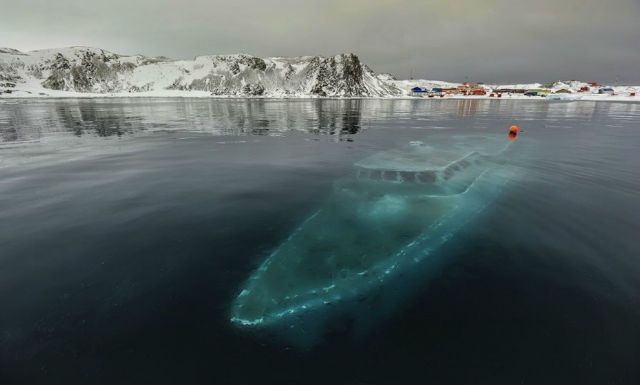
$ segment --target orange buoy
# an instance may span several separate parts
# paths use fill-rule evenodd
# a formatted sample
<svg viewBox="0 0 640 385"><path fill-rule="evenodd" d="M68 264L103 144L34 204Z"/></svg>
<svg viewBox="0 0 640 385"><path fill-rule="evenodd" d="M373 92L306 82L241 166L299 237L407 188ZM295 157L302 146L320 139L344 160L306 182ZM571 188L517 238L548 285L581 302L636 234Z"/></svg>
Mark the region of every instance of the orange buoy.
<svg viewBox="0 0 640 385"><path fill-rule="evenodd" d="M509 129L508 135L508 139L513 142L516 138L519 132L519 127L516 125L512 125Z"/></svg>

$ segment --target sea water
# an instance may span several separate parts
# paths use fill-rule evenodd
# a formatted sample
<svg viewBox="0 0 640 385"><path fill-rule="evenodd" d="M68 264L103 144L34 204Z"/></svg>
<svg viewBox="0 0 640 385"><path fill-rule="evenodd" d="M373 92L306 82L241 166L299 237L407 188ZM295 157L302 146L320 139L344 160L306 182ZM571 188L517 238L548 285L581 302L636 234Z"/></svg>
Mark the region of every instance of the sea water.
<svg viewBox="0 0 640 385"><path fill-rule="evenodd" d="M449 100L225 100L159 99L84 99L2 100L0 109L0 383L230 383L382 384L397 383L609 383L632 384L640 380L640 247L636 238L640 224L640 105L631 103ZM334 195L336 182L354 176L354 164L378 153L429 141L433 136L503 135L512 123L520 125L519 154L506 161L517 174L486 209L472 218L438 249L439 266L405 287L389 286L367 293L353 308L366 309L368 324L344 315L325 322L315 343L302 349L284 339L234 326L229 320L231 305L248 279L284 240ZM394 308L376 309L376 297L400 301Z"/></svg>

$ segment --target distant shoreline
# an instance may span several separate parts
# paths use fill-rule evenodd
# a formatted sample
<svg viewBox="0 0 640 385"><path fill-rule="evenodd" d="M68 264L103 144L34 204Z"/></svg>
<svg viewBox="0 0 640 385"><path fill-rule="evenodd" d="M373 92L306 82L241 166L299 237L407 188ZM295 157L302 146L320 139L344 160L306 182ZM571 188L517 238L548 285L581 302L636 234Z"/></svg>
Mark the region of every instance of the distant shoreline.
<svg viewBox="0 0 640 385"><path fill-rule="evenodd" d="M198 56L192 60L175 60L164 57L123 56L95 47L67 47L57 49L41 50L24 53L13 49L0 48L0 98L96 98L173 97L239 99L308 99L331 98L374 99L444 99L469 100L514 99L571 101L575 100L596 101L640 101L640 86L603 85L594 81L588 82L573 80L538 83L508 84L489 84L474 82L459 83L435 80L419 79L399 80L389 74L377 74L354 54L346 53L329 56L260 57L244 54Z"/></svg>
<svg viewBox="0 0 640 385"><path fill-rule="evenodd" d="M514 95L505 95L501 97L453 95L449 96L428 98L429 97L399 96L387 96L383 97L367 96L353 96L343 97L329 96L325 97L321 96L257 96L211 95L206 92L194 91L182 92L158 93L141 93L131 94L127 93L103 94L73 93L61 95L38 95L19 93L21 94L0 94L0 100L28 100L51 99L168 99L202 99L225 100L257 100L280 101L290 100L294 101L323 100L387 100L392 101L396 100L433 101L472 100L481 100L498 101L505 100L530 101L554 103L583 102L611 102L640 103L640 97L636 96L602 95L588 95L578 98L559 100L550 99L545 97Z"/></svg>

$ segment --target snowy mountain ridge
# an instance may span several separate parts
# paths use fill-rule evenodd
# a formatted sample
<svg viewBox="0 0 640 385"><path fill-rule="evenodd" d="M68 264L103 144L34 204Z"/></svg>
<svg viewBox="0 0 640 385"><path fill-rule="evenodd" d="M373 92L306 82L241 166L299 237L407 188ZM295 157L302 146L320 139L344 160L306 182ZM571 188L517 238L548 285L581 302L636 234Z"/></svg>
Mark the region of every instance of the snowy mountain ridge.
<svg viewBox="0 0 640 385"><path fill-rule="evenodd" d="M121 55L94 47L73 46L64 48L39 50L24 52L10 48L0 48L0 97L62 97L139 96L238 97L304 98L311 97L395 97L426 96L424 92L415 94L411 91L415 86L427 91L435 88L454 90L467 87L459 83L423 79L397 80L390 74L376 74L354 54L350 53L326 57L320 56L272 57L262 58L246 54L196 56L193 60L176 60L163 56ZM610 93L598 95L599 87L573 80L545 85L539 83L508 85L473 85L486 91L486 95L480 96L457 92L445 92L440 95L427 95L451 98L485 98L497 96L493 89L519 89L520 93L510 92L498 96L507 98L525 98L523 90L544 88L551 93L560 91L572 94L567 96L553 96L564 100L611 100L640 101L640 87L624 86L609 87Z"/></svg>
<svg viewBox="0 0 640 385"><path fill-rule="evenodd" d="M67 93L89 93L94 94L181 91L205 92L212 95L229 96L263 96L267 97L306 96L355 97L402 95L402 91L385 77L377 75L353 54L341 54L331 57L314 56L262 58L246 54L198 56L192 60L174 60L164 57L148 57L141 55L123 56L102 49L89 47L68 47L64 48L32 51L24 53L14 49L0 48L0 88L9 88L14 90L55 96Z"/></svg>

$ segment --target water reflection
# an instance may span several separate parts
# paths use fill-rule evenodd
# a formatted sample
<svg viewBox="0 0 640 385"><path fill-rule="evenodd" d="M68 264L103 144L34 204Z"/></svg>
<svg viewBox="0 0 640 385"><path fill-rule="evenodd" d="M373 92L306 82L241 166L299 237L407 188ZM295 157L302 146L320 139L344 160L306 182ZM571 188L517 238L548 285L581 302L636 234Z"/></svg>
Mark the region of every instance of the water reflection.
<svg viewBox="0 0 640 385"><path fill-rule="evenodd" d="M462 117L472 116L476 114L482 105L480 100L472 99L463 99L457 101L457 116ZM486 102L484 105L488 105Z"/></svg>
<svg viewBox="0 0 640 385"><path fill-rule="evenodd" d="M198 100L140 99L90 100L59 100L27 101L23 103L3 103L0 112L0 141L7 142L37 139L57 133L68 133L76 136L91 135L102 137L118 136L153 131L185 131L210 133L216 135L276 135L288 130L305 130L312 133L334 135L355 135L361 130L362 100L350 100L278 101L258 100Z"/></svg>
<svg viewBox="0 0 640 385"><path fill-rule="evenodd" d="M474 128L486 128L490 118L497 115L509 119L546 121L551 125L562 127L572 121L586 121L597 115L608 115L620 120L629 121L640 116L640 105L633 103L559 102L493 100L377 100L359 99L337 100L309 100L171 99L158 98L154 99L56 99L13 101L0 101L0 142L12 142L38 139L60 133L78 136L115 137L145 132L164 131L183 131L209 133L213 135L278 135L288 131L303 131L320 135L351 136L377 122L388 121L410 128L448 129L452 118L459 118L457 124L471 121Z"/></svg>
<svg viewBox="0 0 640 385"><path fill-rule="evenodd" d="M0 100L0 361L0 383L76 383L81 376L113 383L194 383L278 383L285 374L291 383L333 383L340 371L342 383L396 383L400 382L467 383L470 374L504 383L636 383L640 345L636 343L640 321L640 253L637 232L640 227L640 131L640 103L430 100L288 100L130 99L63 100ZM366 191L398 196L411 186L380 180L380 189L339 189L371 182L354 180L353 164L372 155L432 141L437 134L453 140L456 136L502 134L514 122L524 130L505 166L516 174L501 192L476 201L491 205L480 215L464 215L470 220L440 252L443 268L413 269L394 282L349 309L360 325L341 315L327 323L327 337L315 351L297 351L273 342L231 329L228 322L231 300L247 279L304 219L321 207L344 214L344 221L320 223L303 234L332 234L356 264L361 249L400 237L437 213L433 209L396 199L380 201L375 211ZM348 338L362 325L376 331L358 342ZM422 170L419 175L390 173L397 180L429 181ZM329 248L311 239L306 245L317 255ZM351 191L362 192L353 199L333 199ZM538 375L531 376L531 362L536 365ZM332 272L349 273L336 265ZM330 143L352 138L354 143ZM368 177L383 177L375 169ZM424 270L438 274L429 280ZM290 275L294 283L305 276ZM229 138L212 135L247 135Z"/></svg>

